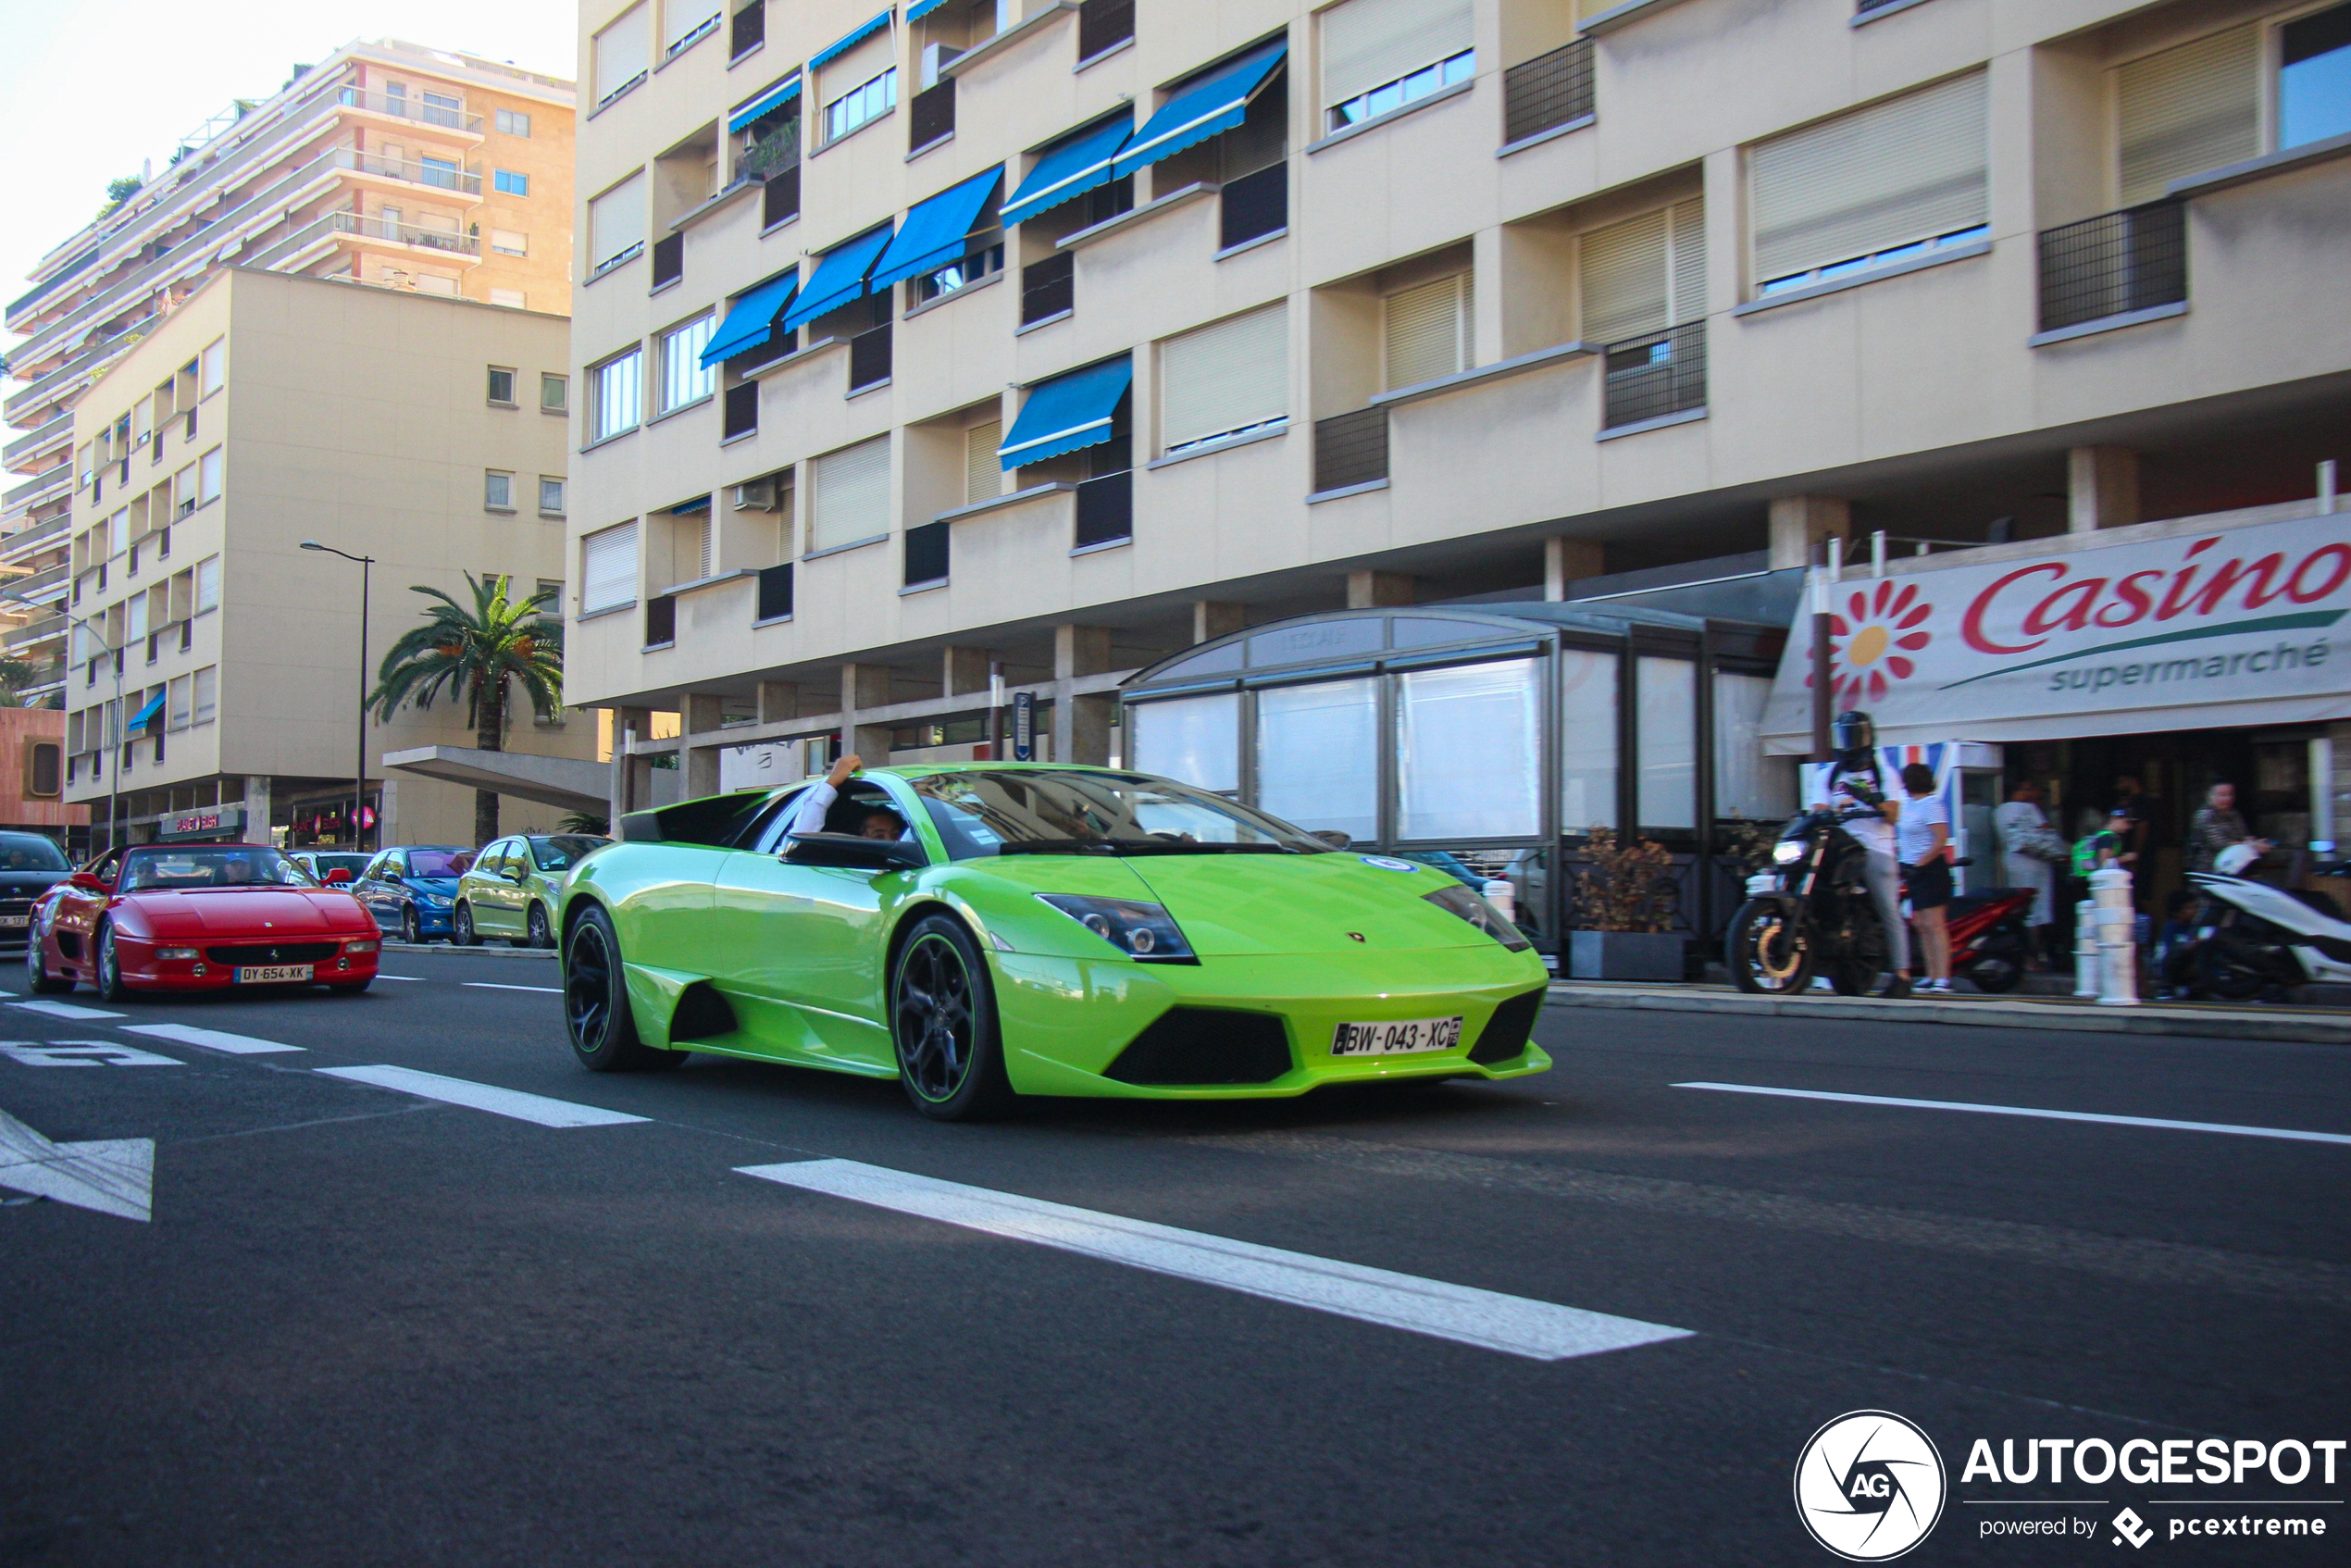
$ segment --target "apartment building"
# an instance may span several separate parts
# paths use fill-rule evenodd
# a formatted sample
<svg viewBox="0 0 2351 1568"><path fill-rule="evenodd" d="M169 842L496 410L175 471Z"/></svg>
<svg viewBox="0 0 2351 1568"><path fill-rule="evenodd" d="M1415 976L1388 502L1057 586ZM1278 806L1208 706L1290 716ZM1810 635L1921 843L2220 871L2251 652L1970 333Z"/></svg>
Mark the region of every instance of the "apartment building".
<svg viewBox="0 0 2351 1568"><path fill-rule="evenodd" d="M350 43L262 101L239 100L189 133L139 189L45 254L28 291L6 306L9 370L19 383L5 399L6 471L20 478L0 501L0 586L16 624L0 635L0 651L37 666L30 699L56 703L65 672L61 602L68 579L67 527L75 492L91 484L93 462L74 463L76 411L82 395L220 268L232 266L323 277L562 316L569 305L573 94L569 83L476 56L384 40ZM160 439L134 412L131 423L104 433L117 450Z"/></svg>
<svg viewBox="0 0 2351 1568"><path fill-rule="evenodd" d="M2351 416L2351 320L2339 244L2351 202L2351 5L2258 0L1267 0L1212 8L1146 0L825 0L791 6L697 0L584 0L575 358L582 402L571 519L569 695L616 711L636 739L618 792L642 799L653 758L678 758L686 790L717 789L728 759L833 734L870 757L977 740L993 670L1036 700L1044 755L1153 762L1122 741L1119 692L1138 671L1263 622L1434 603L1578 600L1804 566L1833 539L1911 552L2038 540L2306 498ZM1671 742L1684 761L1712 721L1661 653L1611 688L1611 767L1647 769L1637 722L1662 704L1699 728ZM1700 842L1728 802L1715 790L1649 822L1636 778L1611 790L1629 825ZM1255 706L1242 751L1328 743L1329 727L1271 731ZM1233 641L1199 678L1247 687L1253 655ZM683 716L676 740L650 740L653 710ZM1377 666L1387 633L1331 661ZM1391 810L1366 837L1412 841ZM1760 695L1735 728L1752 748Z"/></svg>
<svg viewBox="0 0 2351 1568"><path fill-rule="evenodd" d="M367 579L367 673L430 604L410 588L430 586L470 606L465 575L505 574L526 591L560 584L566 551L568 323L561 316L305 275L217 268L87 390L72 411L75 448L92 455L68 523L70 664L65 681L66 799L91 808L98 837L118 841L213 836L350 845L360 736L362 567L302 545L306 540L375 561ZM465 703L440 703L365 726L367 842L473 841L473 790L383 768L384 753L476 742ZM508 750L594 762L598 739L592 719L535 721L527 705L509 717ZM509 800L503 826L521 831L552 829L556 810Z"/></svg>

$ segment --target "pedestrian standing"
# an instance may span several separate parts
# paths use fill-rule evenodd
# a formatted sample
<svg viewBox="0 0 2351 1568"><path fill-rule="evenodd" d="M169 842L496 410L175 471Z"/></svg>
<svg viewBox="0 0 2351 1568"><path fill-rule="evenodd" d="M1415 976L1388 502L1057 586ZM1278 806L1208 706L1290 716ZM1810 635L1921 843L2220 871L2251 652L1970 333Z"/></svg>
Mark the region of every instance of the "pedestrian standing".
<svg viewBox="0 0 2351 1568"><path fill-rule="evenodd" d="M1909 798L1903 802L1896 827L1897 846L1926 977L1922 992L1950 995L1950 963L1947 915L1953 890L1950 862L1950 817L1932 767L1916 762L1901 769L1900 779Z"/></svg>
<svg viewBox="0 0 2351 1568"><path fill-rule="evenodd" d="M2235 787L2229 781L2215 782L2209 789L2206 804L2194 815L2189 831L2185 863L2187 871L2211 872L2220 852L2237 844L2250 844L2261 854L2274 847L2270 841L2254 837L2242 815L2235 808Z"/></svg>
<svg viewBox="0 0 2351 1568"><path fill-rule="evenodd" d="M2015 786L2009 800L1995 813L1995 828L2001 846L2006 885L2018 889L2030 889L2035 894L2027 923L2034 928L2036 957L2030 961L2034 969L2045 969L2054 915L2054 865L2067 858L2067 845L2049 825L2041 806L2042 790L2036 780L2023 779Z"/></svg>

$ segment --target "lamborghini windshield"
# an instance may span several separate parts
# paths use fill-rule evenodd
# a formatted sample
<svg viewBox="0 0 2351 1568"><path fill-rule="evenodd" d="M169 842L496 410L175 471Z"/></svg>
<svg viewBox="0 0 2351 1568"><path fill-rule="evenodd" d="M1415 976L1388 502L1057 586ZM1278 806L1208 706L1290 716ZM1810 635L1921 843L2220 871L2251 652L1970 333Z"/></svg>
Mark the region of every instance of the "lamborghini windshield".
<svg viewBox="0 0 2351 1568"><path fill-rule="evenodd" d="M960 860L1003 853L1160 854L1325 852L1330 846L1286 824L1200 789L1149 776L1119 771L1003 771L949 772L914 778L910 784L927 809L951 858Z"/></svg>

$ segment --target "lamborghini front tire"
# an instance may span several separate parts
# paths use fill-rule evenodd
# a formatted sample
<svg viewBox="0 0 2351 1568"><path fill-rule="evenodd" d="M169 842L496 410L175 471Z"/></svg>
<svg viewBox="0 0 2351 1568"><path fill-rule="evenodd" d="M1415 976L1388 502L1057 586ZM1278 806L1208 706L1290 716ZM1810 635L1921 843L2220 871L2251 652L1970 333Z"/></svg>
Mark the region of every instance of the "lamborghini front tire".
<svg viewBox="0 0 2351 1568"><path fill-rule="evenodd" d="M902 945L890 977L889 998L892 1039L902 1084L918 1114L942 1121L988 1119L1010 1111L1014 1098L1006 1076L989 969L968 928L950 915L919 916Z"/></svg>

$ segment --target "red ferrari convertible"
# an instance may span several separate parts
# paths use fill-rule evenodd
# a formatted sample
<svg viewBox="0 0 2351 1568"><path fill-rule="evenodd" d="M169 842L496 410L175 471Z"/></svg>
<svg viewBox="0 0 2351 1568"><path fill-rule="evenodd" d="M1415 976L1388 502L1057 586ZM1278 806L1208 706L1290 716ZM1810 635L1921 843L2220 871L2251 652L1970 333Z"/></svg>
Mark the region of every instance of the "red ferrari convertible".
<svg viewBox="0 0 2351 1568"><path fill-rule="evenodd" d="M134 845L104 855L48 892L33 908L27 947L28 981L35 992L57 994L86 981L111 1002L135 991L180 991L316 984L353 994L366 989L377 972L380 936L370 915L349 892L321 887L273 848L245 844Z"/></svg>

